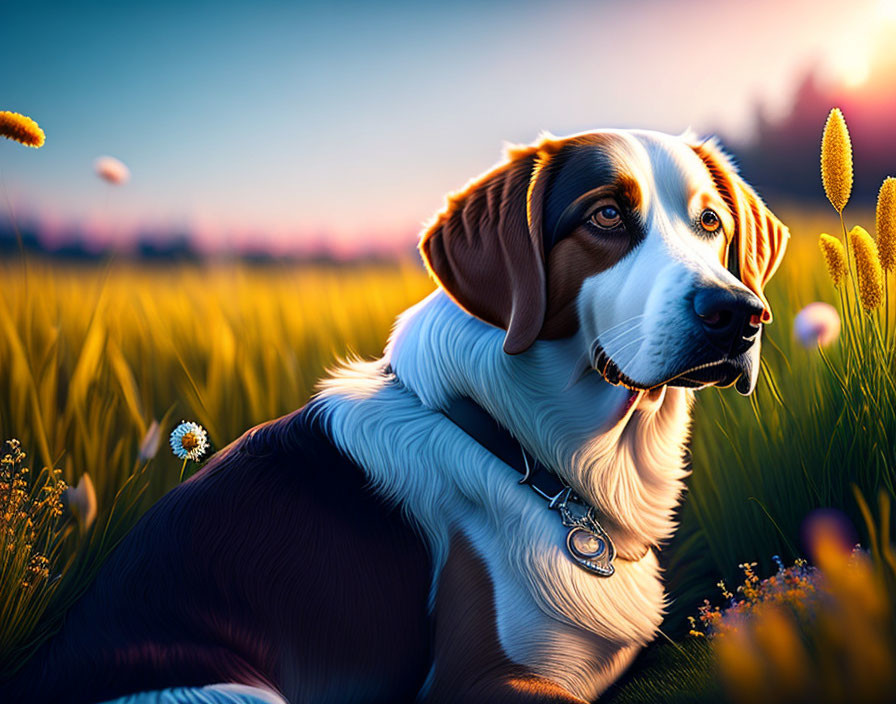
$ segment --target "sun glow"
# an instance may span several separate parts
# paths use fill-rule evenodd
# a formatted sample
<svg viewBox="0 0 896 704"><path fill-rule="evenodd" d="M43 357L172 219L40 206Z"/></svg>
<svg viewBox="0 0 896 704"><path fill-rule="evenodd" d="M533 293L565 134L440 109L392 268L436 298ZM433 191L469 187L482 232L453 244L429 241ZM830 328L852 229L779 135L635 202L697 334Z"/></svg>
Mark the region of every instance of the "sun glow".
<svg viewBox="0 0 896 704"><path fill-rule="evenodd" d="M892 22L896 22L896 0L879 0L877 10L878 15L881 20Z"/></svg>
<svg viewBox="0 0 896 704"><path fill-rule="evenodd" d="M861 18L842 27L843 35L833 51L829 51L825 64L826 72L830 79L846 88L857 89L879 76L880 72L890 63L888 59L891 51L891 34L896 28L896 0L879 0L869 7Z"/></svg>
<svg viewBox="0 0 896 704"><path fill-rule="evenodd" d="M850 44L833 57L831 69L836 79L845 86L851 88L859 87L867 81L871 72L871 59L870 52L867 47Z"/></svg>

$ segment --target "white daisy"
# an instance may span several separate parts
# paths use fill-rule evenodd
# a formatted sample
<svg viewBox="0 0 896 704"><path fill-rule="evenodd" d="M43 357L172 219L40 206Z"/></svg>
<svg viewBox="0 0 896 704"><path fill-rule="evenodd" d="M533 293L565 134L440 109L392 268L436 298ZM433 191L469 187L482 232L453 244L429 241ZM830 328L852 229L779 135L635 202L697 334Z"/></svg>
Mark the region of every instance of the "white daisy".
<svg viewBox="0 0 896 704"><path fill-rule="evenodd" d="M182 421L172 432L170 436L170 444L173 452L179 459L197 461L205 453L209 446L207 434L204 428L195 422Z"/></svg>

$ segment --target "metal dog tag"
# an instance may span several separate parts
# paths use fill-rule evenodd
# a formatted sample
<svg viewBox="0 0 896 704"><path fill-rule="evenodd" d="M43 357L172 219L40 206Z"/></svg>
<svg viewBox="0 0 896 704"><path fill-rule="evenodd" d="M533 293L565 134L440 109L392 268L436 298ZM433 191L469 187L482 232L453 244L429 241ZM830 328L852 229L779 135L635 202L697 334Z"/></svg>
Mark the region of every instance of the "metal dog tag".
<svg viewBox="0 0 896 704"><path fill-rule="evenodd" d="M580 499L571 489L567 488L551 501L550 507L559 510L563 525L570 528L566 541L568 551L577 564L588 571L602 577L608 577L614 574L615 569L612 563L616 555L615 547L609 536L603 529L595 518L593 508Z"/></svg>

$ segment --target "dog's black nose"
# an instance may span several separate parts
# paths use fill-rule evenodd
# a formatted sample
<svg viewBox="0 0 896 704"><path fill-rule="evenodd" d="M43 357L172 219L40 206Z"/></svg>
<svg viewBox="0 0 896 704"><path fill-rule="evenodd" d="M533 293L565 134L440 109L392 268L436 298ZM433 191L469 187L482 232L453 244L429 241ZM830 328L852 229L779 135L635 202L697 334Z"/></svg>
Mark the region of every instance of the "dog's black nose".
<svg viewBox="0 0 896 704"><path fill-rule="evenodd" d="M731 356L739 355L749 348L759 333L761 317L764 307L756 296L746 291L716 287L700 288L694 298L694 310L707 336L714 345Z"/></svg>

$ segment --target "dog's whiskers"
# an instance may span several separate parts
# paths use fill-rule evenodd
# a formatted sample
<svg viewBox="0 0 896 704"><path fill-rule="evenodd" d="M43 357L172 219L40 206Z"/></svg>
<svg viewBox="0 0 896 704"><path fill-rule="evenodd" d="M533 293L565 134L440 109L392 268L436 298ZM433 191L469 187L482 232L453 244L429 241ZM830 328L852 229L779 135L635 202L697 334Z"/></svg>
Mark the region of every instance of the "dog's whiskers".
<svg viewBox="0 0 896 704"><path fill-rule="evenodd" d="M592 361L592 366L594 366L595 358L598 352L598 348L602 348L609 357L611 352L607 349L608 344L596 339L591 343L590 352L590 357ZM646 339L649 336L645 333L639 334L633 339L628 341L614 351L612 357L618 358L619 353L634 344L639 343ZM635 332L629 329L617 334L609 344L625 339L625 335Z"/></svg>
<svg viewBox="0 0 896 704"><path fill-rule="evenodd" d="M640 328L631 327L619 332L608 339L602 339L598 338L596 341L603 349L607 350L611 347L617 347L619 343L625 343L627 338L627 337L641 333L642 338L644 334Z"/></svg>
<svg viewBox="0 0 896 704"><path fill-rule="evenodd" d="M648 336L647 334L643 334L638 336L634 339L627 342L623 345L614 351L614 355L618 360L618 355L624 350L634 344L643 342ZM625 365L632 361L637 353L637 348L632 354L630 358L625 362Z"/></svg>
<svg viewBox="0 0 896 704"><path fill-rule="evenodd" d="M613 383L604 372L611 363L615 368L617 373L621 373L623 368L628 366L634 359L637 354L639 347L635 348L629 358L624 362L619 362L619 354L624 350L634 345L638 345L645 340L649 336L646 334L642 334L629 341L621 347L614 351L613 357L610 357L609 352L605 352L608 362L605 366L605 370L599 370L604 378Z"/></svg>
<svg viewBox="0 0 896 704"><path fill-rule="evenodd" d="M646 314L642 313L631 317L619 323L614 325L607 329L598 333L597 337L599 338L603 335L605 339L601 344L604 345L612 343L612 338L607 340L606 336L623 326L628 325L641 318L645 317ZM624 334L630 331L626 329L618 334Z"/></svg>
<svg viewBox="0 0 896 704"><path fill-rule="evenodd" d="M620 369L624 367L628 367L635 359L641 347L636 347L630 354L627 359L623 363L619 364ZM647 339L648 335L644 335L639 338L630 342L622 348L620 348L619 352L633 344L642 342Z"/></svg>
<svg viewBox="0 0 896 704"><path fill-rule="evenodd" d="M631 328L627 328L611 336L609 340L602 342L600 338L600 334L591 342L588 355L588 360L592 368L597 368L597 358L599 349L605 348L606 344L611 344L619 339L632 332ZM630 325L641 318L645 317L645 314L637 314L626 319L621 322L610 327L602 333L605 337L609 334L619 329L620 327Z"/></svg>

